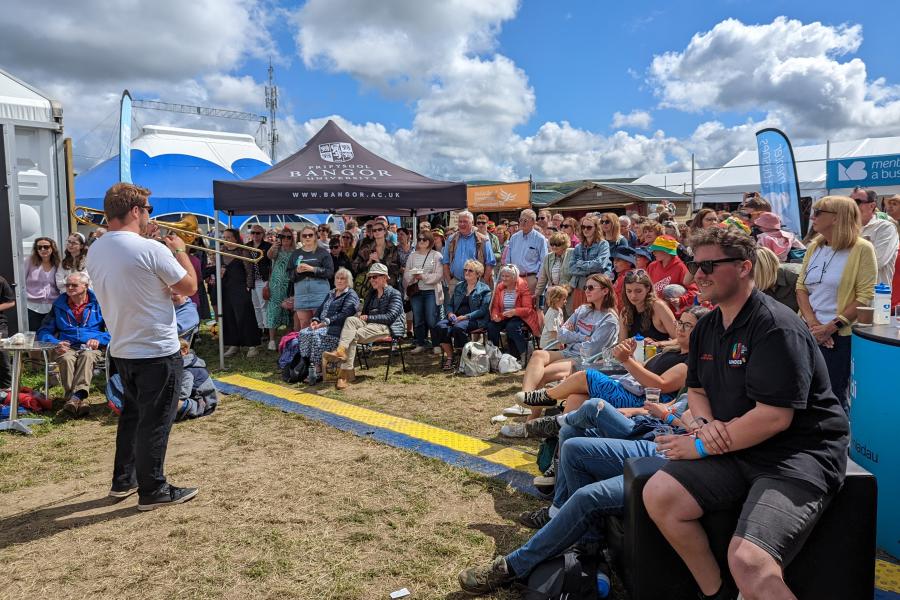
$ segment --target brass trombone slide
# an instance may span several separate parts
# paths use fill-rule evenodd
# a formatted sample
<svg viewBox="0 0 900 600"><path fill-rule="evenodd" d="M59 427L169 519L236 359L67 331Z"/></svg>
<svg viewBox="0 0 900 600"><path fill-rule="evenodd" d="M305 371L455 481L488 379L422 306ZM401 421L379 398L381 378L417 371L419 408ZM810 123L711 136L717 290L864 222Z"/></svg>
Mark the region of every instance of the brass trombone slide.
<svg viewBox="0 0 900 600"><path fill-rule="evenodd" d="M192 243L199 237L214 242L218 241L221 245L226 243L220 238L200 233L198 222L196 216L188 215L178 222L169 222L150 219L150 222L155 224L161 229L166 229L171 231L178 237L184 241L187 247L252 263L258 263L264 256L264 252L254 247L237 243L229 243L233 246L249 252L252 256L246 256L225 250L216 250L215 248L196 245ZM75 206L72 210L72 215L78 223L97 228L98 224L91 220L90 215L98 215L105 218L105 213L101 210L83 206Z"/></svg>

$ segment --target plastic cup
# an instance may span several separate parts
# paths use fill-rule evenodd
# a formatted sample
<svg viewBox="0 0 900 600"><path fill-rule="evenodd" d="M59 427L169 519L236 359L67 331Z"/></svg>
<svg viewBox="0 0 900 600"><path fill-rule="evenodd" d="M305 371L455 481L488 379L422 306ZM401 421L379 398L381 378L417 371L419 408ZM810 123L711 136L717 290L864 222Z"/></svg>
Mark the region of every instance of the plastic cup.
<svg viewBox="0 0 900 600"><path fill-rule="evenodd" d="M658 388L644 388L645 395L645 399L647 402L656 403L660 402L661 390Z"/></svg>
<svg viewBox="0 0 900 600"><path fill-rule="evenodd" d="M24 338L24 346L28 347L32 347L35 341L36 332L23 332Z"/></svg>
<svg viewBox="0 0 900 600"><path fill-rule="evenodd" d="M874 307L857 307L857 325L862 326L872 326L874 317Z"/></svg>

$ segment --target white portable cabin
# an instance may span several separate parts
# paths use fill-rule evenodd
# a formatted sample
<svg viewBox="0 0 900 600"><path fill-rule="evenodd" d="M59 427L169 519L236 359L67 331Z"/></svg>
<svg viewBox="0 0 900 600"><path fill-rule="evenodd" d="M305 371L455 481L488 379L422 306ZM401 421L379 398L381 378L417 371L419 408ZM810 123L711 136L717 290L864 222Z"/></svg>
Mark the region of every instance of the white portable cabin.
<svg viewBox="0 0 900 600"><path fill-rule="evenodd" d="M34 239L47 235L63 246L69 228L62 118L62 107L45 94L0 69L0 274L15 286L18 319L9 314L10 333L27 329L27 306L24 282L24 260L30 256Z"/></svg>

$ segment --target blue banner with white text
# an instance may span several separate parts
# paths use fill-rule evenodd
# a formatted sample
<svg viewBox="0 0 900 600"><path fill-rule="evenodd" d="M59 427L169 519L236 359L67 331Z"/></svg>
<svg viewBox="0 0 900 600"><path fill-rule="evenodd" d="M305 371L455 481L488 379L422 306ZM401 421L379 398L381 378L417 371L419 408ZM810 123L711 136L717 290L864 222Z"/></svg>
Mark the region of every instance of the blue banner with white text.
<svg viewBox="0 0 900 600"><path fill-rule="evenodd" d="M772 205L772 212L780 217L783 228L797 234L801 234L800 206L800 194L795 161L791 145L786 135L778 129L768 128L756 132L759 160L760 182L760 194Z"/></svg>

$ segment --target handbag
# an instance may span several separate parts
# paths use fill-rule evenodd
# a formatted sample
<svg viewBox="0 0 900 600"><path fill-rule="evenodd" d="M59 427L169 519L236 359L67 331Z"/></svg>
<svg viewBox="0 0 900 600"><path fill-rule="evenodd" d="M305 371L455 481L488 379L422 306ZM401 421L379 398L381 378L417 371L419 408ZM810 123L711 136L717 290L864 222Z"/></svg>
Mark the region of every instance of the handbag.
<svg viewBox="0 0 900 600"><path fill-rule="evenodd" d="M405 290L407 298L410 298L420 293L419 281L415 281L408 285ZM428 256L430 255L430 251L425 257L421 266L420 269L423 269L426 261L427 263Z"/></svg>
<svg viewBox="0 0 900 600"><path fill-rule="evenodd" d="M271 297L271 291L268 282L267 282L263 288L262 291L262 297L264 301L269 301Z"/></svg>

